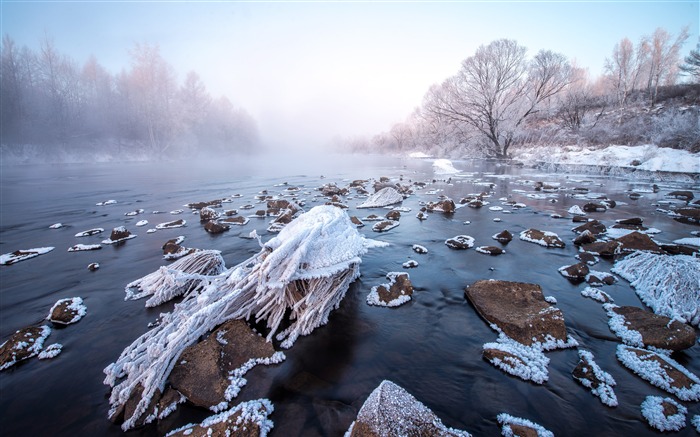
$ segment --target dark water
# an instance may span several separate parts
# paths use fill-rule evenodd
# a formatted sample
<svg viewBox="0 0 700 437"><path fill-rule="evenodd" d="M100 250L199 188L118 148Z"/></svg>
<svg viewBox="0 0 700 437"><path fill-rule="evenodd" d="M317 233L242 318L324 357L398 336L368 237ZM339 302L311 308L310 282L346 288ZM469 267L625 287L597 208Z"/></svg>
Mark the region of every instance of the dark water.
<svg viewBox="0 0 700 437"><path fill-rule="evenodd" d="M607 318L600 304L579 294L586 285L573 285L556 272L558 267L576 262L571 220L550 218L554 212L564 215L570 206L586 202L558 193L556 201L528 198L535 180L561 182L564 187L584 186L624 204L595 216L609 225L616 219L643 215L646 225L662 230L656 240L663 243L689 236L697 227L681 224L656 211L656 202L668 200L663 194L680 187L698 192L700 187L660 182L660 193L644 192L641 200L628 200L625 190L651 191L649 182L583 176L541 175L529 170L467 162L454 164L468 174L445 182L446 176L434 176L428 161L359 157L330 157L322 159L233 160L209 165L162 164L31 166L1 167L0 254L33 247L56 246L54 252L0 269L0 339L4 340L17 329L42 322L50 307L60 298L82 296L89 312L79 323L54 331L44 344L61 343L64 351L54 360L30 360L0 374L0 432L4 435L122 435L121 429L106 419L109 392L102 371L170 305L145 310L143 300L124 302L124 285L163 266L160 247L166 240L184 234L186 246L221 250L229 267L258 252L257 242L239 237L255 229L268 241L267 219L253 219L245 226L214 237L205 232L194 215L171 216L168 212L189 203L243 194L226 209L248 204L261 189L277 194L281 182L304 187L307 209L318 203L313 189L329 181L344 185L351 180L383 176L424 181L442 179L402 202L413 211L403 214L400 226L382 235L371 231L371 223L360 231L365 235L392 243L392 247L372 250L362 259L361 274L327 325L296 341L282 365L253 368L238 400L269 398L275 406L273 436L335 436L344 433L367 396L384 378L396 382L437 413L446 425L481 435L500 435L495 416L503 412L535 421L558 435L656 435L641 416L639 405L649 395L670 396L624 369L615 358L616 339L607 326ZM559 302L569 332L617 382L618 408L608 408L570 376L579 359L575 348L550 352L549 381L539 386L505 374L481 358L482 345L497 337L464 298L463 289L474 281L490 278L537 283ZM482 183L495 183L489 205L500 205L499 198L506 196L529 206L511 214L462 207L452 216L433 214L424 223L415 218L420 202L437 198L424 192L437 189L454 199L489 189ZM369 307L364 301L371 287L385 282L385 273L402 270L401 263L416 258L420 267L408 270L416 290L412 302L395 309ZM500 245L490 236L506 228L516 236L501 257L490 257L471 250L454 252L442 243L457 234L471 234L479 245ZM131 431L129 435L159 435L188 422L201 420L211 413L184 406L158 425ZM120 224L139 236L120 246L105 246L99 251L68 253L67 248L76 243L98 243ZM568 244L565 249L548 249L516 239L518 232L531 227L557 232ZM625 280L603 288L620 305L643 306ZM700 344L673 357L695 374L700 374ZM188 220L188 227L146 234L146 228L180 217ZM361 199L349 199L350 214L362 217L385 210L355 210ZM74 233L96 227L106 228L105 234L77 239ZM410 249L414 243L428 247L428 255L417 255ZM683 402L689 408L688 420L700 411L699 404ZM603 259L593 270L608 271L613 265ZM141 208L147 213L129 219L124 213ZM690 425L676 435L697 435ZM117 205L94 206L107 199L117 199ZM102 266L94 273L85 268L92 261ZM59 221L68 226L54 231L47 227ZM149 226L137 228L135 222L147 218Z"/></svg>

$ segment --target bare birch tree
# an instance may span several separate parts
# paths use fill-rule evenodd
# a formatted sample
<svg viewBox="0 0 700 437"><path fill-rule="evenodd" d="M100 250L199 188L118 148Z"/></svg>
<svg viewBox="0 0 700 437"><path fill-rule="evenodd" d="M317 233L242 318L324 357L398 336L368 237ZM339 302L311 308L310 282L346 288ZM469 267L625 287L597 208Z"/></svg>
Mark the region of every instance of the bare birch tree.
<svg viewBox="0 0 700 437"><path fill-rule="evenodd" d="M674 40L672 35L662 28L657 28L650 39L650 58L648 74L648 89L650 96L650 104L653 106L656 102L658 94L658 88L660 84L675 84L678 71L677 65L679 64L680 56L680 50L689 37L688 27L682 29L678 36Z"/></svg>

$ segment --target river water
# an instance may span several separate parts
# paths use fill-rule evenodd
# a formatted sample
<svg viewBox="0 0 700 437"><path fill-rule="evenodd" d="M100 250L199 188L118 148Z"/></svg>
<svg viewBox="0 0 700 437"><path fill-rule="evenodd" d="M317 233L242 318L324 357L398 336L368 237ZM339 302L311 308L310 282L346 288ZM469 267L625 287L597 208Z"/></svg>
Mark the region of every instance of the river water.
<svg viewBox="0 0 700 437"><path fill-rule="evenodd" d="M265 242L273 236L266 231L268 219L254 219L221 235L209 235L183 204L242 194L225 208L240 208L263 189L274 195L284 188L281 183L302 187L307 209L323 202L315 188L332 181L343 187L352 180L384 177L430 183L402 203L412 211L403 214L398 227L386 233L372 233L371 223L360 230L366 236L391 243L388 248L372 249L363 258L360 278L351 286L339 309L332 313L328 324L297 340L282 364L252 369L238 400L269 398L274 405L272 436L338 436L348 428L368 394L385 378L397 383L434 411L446 425L480 435L500 435L496 416L503 412L534 421L558 435L656 435L640 414L640 405L647 395L671 396L645 382L620 365L614 355L618 341L607 325L607 317L600 304L579 294L586 284L572 285L556 269L576 262L571 219L552 219L553 212L566 216L569 207L586 203L563 190L538 200L533 181L560 183L562 188L582 186L619 202L617 208L591 215L609 225L616 219L643 216L645 225L663 231L654 237L661 243L690 236L697 227L676 222L655 209L670 199L664 194L676 189L700 190L699 184L658 182L660 192L651 193L651 181L572 175L540 174L535 170L477 162L454 162L462 172L451 178L433 173L430 161L384 157L332 156L304 159L257 157L206 164L169 163L37 165L1 167L0 253L54 245L53 252L0 269L0 339L4 340L17 329L42 323L52 305L60 298L82 296L89 312L79 323L53 330L45 345L63 343L63 352L51 360L30 359L0 374L0 427L3 435L123 435L121 429L107 420L109 391L102 371L171 304L147 310L143 301L124 301L124 285L164 266L161 247L167 240L184 234L184 246L220 250L229 268L259 251L256 241L242 238L255 228ZM541 386L509 376L481 358L482 345L497 337L464 297L464 287L478 280L491 278L536 283L557 300L569 332L617 382L618 408L608 408L570 376L579 359L575 348L549 352L549 380ZM364 301L372 286L385 283L386 272L404 270L401 263L415 258L420 266L407 270L416 289L410 303L393 309L368 306ZM500 205L503 197L528 205L510 213L461 207L453 215L433 214L424 223L415 218L422 201L434 201L440 193L455 199L490 190L489 206ZM461 234L472 235L478 245L501 245L490 237L506 228L516 237L499 257L448 249L443 240ZM132 431L128 435L160 435L189 422L199 422L211 413L185 405L161 423ZM67 248L78 243L98 243L120 224L139 236L118 246L106 246L98 251L68 253ZM549 249L516 239L518 232L531 227L555 232L568 243L565 249ZM623 279L603 289L620 305L643 306L627 282ZM673 357L695 374L700 374L700 344ZM146 234L146 229L178 217L187 219L187 227ZM384 214L386 210L356 210L361 198L346 199L350 215ZM95 227L105 228L104 234L78 239L74 234ZM688 420L700 411L698 403L683 402L689 409ZM411 250L413 243L427 247L430 253L420 256ZM609 271L613 264L603 259L593 270ZM640 200L628 199L627 190L642 192ZM124 213L143 208L146 213L128 218ZM697 435L690 425L676 435ZM86 266L97 261L102 268L91 273ZM135 228L136 220L149 220L149 226ZM59 221L66 227L50 230L48 226ZM170 216L174 209L186 209L182 216ZM116 205L95 206L112 198Z"/></svg>

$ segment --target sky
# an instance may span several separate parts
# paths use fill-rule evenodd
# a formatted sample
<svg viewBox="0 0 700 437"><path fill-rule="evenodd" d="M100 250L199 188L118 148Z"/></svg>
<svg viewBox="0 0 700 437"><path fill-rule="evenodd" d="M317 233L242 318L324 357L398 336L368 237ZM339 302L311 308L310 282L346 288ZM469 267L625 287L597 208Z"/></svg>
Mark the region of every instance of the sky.
<svg viewBox="0 0 700 437"><path fill-rule="evenodd" d="M604 62L617 42L626 37L636 43L642 36L651 34L659 26L676 36L685 25L691 34L682 52L684 57L699 42L700 0L682 1L370 1L301 2L281 1L48 1L0 0L0 33L9 35L18 45L37 49L45 35L52 39L58 50L83 64L91 54L112 74L130 68L129 50L137 43L159 44L162 57L173 66L181 82L190 70L196 71L214 97L225 95L237 106L243 107L257 120L263 141L274 147L307 148L327 145L332 139L372 135L389 129L396 122L403 121L421 102L429 87L456 73L462 61L473 54L479 46L501 38L509 38L528 48L529 56L543 48L564 54L595 77L602 73Z"/></svg>

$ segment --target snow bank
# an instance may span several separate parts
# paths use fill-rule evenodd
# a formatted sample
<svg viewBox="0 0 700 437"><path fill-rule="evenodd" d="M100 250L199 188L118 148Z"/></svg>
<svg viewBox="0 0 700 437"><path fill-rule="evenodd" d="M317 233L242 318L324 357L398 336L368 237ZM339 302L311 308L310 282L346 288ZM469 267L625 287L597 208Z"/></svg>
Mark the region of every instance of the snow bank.
<svg viewBox="0 0 700 437"><path fill-rule="evenodd" d="M639 170L687 173L700 173L700 156L686 151L667 148L660 148L654 145L636 146L626 146L614 145L602 149L592 150L581 147L546 147L536 149L535 154L531 151L521 154L516 158L531 164L542 162L552 164L561 164L577 166L583 165L588 166L608 166Z"/></svg>
<svg viewBox="0 0 700 437"><path fill-rule="evenodd" d="M456 169L451 161L447 159L436 159L432 164L435 174L452 174L459 173L459 170Z"/></svg>
<svg viewBox="0 0 700 437"><path fill-rule="evenodd" d="M663 398L659 396L647 396L641 405L641 412L650 425L660 431L678 431L686 426L686 420L687 408L677 402L671 398ZM664 403L673 405L677 409L677 413L667 416L664 413Z"/></svg>
<svg viewBox="0 0 700 437"><path fill-rule="evenodd" d="M642 301L656 313L674 319L681 319L700 327L700 258L684 255L663 255L648 253L636 252L617 262L611 271L621 276L628 281Z"/></svg>
<svg viewBox="0 0 700 437"><path fill-rule="evenodd" d="M673 241L674 243L682 245L686 245L700 247L700 237L686 237L688 238L684 238L678 239Z"/></svg>

